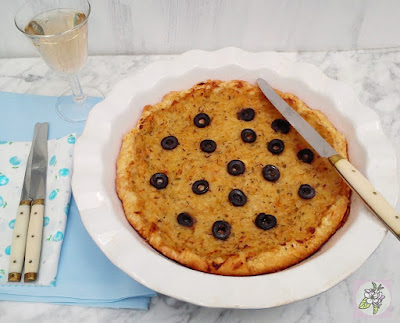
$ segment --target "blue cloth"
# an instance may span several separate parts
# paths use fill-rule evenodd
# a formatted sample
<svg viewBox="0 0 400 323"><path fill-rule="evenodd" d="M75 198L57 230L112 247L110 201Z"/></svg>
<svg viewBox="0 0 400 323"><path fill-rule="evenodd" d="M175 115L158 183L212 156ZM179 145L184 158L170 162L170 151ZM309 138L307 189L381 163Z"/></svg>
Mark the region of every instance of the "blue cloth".
<svg viewBox="0 0 400 323"><path fill-rule="evenodd" d="M16 286L0 286L0 300L37 302L100 307L147 309L151 297L156 295L153 291L139 284L112 264L95 244L88 234L81 221L74 199L72 197L69 211L64 242L62 248L56 286L52 287L44 287L24 285ZM38 122L49 122L49 139L58 138L73 132L79 134L83 131L84 123L70 123L63 120L58 116L55 107L56 97L51 97L0 92L0 141L28 141L32 139L34 124ZM94 103L100 102L100 98L89 98Z"/></svg>

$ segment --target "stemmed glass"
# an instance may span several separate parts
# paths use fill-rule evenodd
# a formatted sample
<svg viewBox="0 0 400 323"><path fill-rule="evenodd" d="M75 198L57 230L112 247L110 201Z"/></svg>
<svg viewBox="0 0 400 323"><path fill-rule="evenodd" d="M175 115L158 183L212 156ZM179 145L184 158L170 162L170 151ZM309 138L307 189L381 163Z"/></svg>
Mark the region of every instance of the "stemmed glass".
<svg viewBox="0 0 400 323"><path fill-rule="evenodd" d="M77 75L87 60L88 52L88 19L90 15L91 9L90 3L86 0L32 0L25 3L17 12L15 18L15 24L20 31L31 40L41 56L50 68L59 73L68 77L71 89L61 94L57 100L56 107L59 116L70 122L85 121L93 104L88 101L88 96L105 97L99 90L88 87L82 88Z"/></svg>

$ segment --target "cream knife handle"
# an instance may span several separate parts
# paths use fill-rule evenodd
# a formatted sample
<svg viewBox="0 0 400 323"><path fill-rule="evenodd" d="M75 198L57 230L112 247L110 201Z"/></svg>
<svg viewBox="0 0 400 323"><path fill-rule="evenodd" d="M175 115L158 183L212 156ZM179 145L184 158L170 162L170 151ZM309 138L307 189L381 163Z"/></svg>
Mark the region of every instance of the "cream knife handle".
<svg viewBox="0 0 400 323"><path fill-rule="evenodd" d="M349 161L339 154L329 157L330 161L343 178L356 193L361 197L364 202L375 215L380 218L392 233L400 240L400 216L396 211L372 185Z"/></svg>
<svg viewBox="0 0 400 323"><path fill-rule="evenodd" d="M39 267L40 256L42 244L43 225L44 207L44 200L34 200L32 205L27 238L25 258L25 270L24 281L29 282L36 281Z"/></svg>
<svg viewBox="0 0 400 323"><path fill-rule="evenodd" d="M27 233L29 221L31 205L31 200L25 200L20 202L17 213L16 220L14 226L13 237L12 241L10 258L9 263L9 267L8 282L18 282L21 280L21 276L24 260Z"/></svg>

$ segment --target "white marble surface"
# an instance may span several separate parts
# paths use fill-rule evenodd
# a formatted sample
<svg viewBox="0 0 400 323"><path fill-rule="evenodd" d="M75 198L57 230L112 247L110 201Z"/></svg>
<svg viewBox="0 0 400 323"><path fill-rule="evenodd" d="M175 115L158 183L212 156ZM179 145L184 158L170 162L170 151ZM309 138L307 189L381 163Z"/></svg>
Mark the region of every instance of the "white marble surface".
<svg viewBox="0 0 400 323"><path fill-rule="evenodd" d="M232 310L203 308L161 295L153 299L149 311L144 311L89 308L84 307L26 303L0 302L0 322L69 322L73 321L92 322L130 321L143 322L278 322L286 323L325 322L398 322L400 315L400 270L399 243L392 235L388 235L382 244L360 269L344 281L326 292L306 300L275 308L260 310ZM385 132L395 147L398 157L400 153L400 48L396 49L364 51L285 53L290 57L299 61L313 63L323 70L328 76L349 83L363 103L378 112ZM0 59L0 91L48 95L57 95L67 87L66 81L47 68L40 58L27 58L23 59ZM95 56L90 58L80 75L83 84L89 84L98 88L107 93L117 81L121 79L128 73L133 73L148 63L162 59L173 59L173 56ZM392 317L384 320L376 318L363 319L353 317L353 284L357 279L374 280L392 280Z"/></svg>
<svg viewBox="0 0 400 323"><path fill-rule="evenodd" d="M336 0L216 0L91 0L92 12L89 21L89 47L92 54L108 54L179 53L194 48L212 50L227 46L236 46L250 51L273 50L317 50L378 48L400 46L400 21L398 17L400 2L396 0L364 0L360 1ZM16 11L26 0L3 1L0 4L0 29L2 33L0 40L0 57L10 57L34 55L34 48L15 27L13 20Z"/></svg>

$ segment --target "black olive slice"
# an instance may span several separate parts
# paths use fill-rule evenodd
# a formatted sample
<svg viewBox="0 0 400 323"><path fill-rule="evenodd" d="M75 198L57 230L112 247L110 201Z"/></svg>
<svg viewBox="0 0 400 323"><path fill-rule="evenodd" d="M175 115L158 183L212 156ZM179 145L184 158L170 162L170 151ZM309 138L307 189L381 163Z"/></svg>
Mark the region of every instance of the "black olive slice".
<svg viewBox="0 0 400 323"><path fill-rule="evenodd" d="M271 127L275 132L280 132L284 134L285 134L289 133L290 129L290 124L287 120L283 119L277 119L272 122Z"/></svg>
<svg viewBox="0 0 400 323"><path fill-rule="evenodd" d="M232 205L237 206L242 206L247 203L247 198L245 194L240 190L238 189L233 189L229 194L228 198Z"/></svg>
<svg viewBox="0 0 400 323"><path fill-rule="evenodd" d="M229 162L227 166L227 170L229 174L236 176L244 173L245 169L245 165L242 161L238 160L233 160Z"/></svg>
<svg viewBox="0 0 400 323"><path fill-rule="evenodd" d="M241 137L243 141L243 142L248 143L252 143L256 140L257 136L255 132L251 129L244 129L241 133Z"/></svg>
<svg viewBox="0 0 400 323"><path fill-rule="evenodd" d="M164 138L163 138L161 142L161 146L165 149L167 150L171 150L177 147L179 143L177 138L174 136L168 136Z"/></svg>
<svg viewBox="0 0 400 323"><path fill-rule="evenodd" d="M217 221L213 224L212 231L212 232L215 238L222 240L226 240L229 236L231 231L231 227L230 227L229 223L228 223L224 221Z"/></svg>
<svg viewBox="0 0 400 323"><path fill-rule="evenodd" d="M164 189L168 184L168 176L163 173L156 173L151 177L150 182L150 184L154 187L158 189Z"/></svg>
<svg viewBox="0 0 400 323"><path fill-rule="evenodd" d="M284 145L283 141L282 141L279 139L272 139L268 144L268 150L272 153L277 155L283 152L285 146Z"/></svg>
<svg viewBox="0 0 400 323"><path fill-rule="evenodd" d="M307 184L302 184L299 189L298 192L299 196L304 199L312 199L315 195L315 189L311 186Z"/></svg>
<svg viewBox="0 0 400 323"><path fill-rule="evenodd" d="M215 142L215 141L207 139L202 141L201 140L200 147L203 152L211 153L215 151L217 146Z"/></svg>
<svg viewBox="0 0 400 323"><path fill-rule="evenodd" d="M246 108L239 111L238 116L239 119L245 121L250 121L254 119L255 115L255 111L251 108Z"/></svg>
<svg viewBox="0 0 400 323"><path fill-rule="evenodd" d="M268 230L276 226L277 224L277 222L276 217L270 214L261 213L259 214L258 214L255 220L255 225L259 228L264 230Z"/></svg>
<svg viewBox="0 0 400 323"><path fill-rule="evenodd" d="M188 227L192 227L195 221L193 217L189 214L185 212L181 213L177 216L177 221L180 225Z"/></svg>
<svg viewBox="0 0 400 323"><path fill-rule="evenodd" d="M304 162L305 163L311 163L313 161L314 157L314 153L309 149L301 149L297 154L298 159Z"/></svg>
<svg viewBox="0 0 400 323"><path fill-rule="evenodd" d="M203 113L200 113L196 115L194 119L194 123L197 127L202 128L203 128L209 125L210 123L210 118L207 114Z"/></svg>
<svg viewBox="0 0 400 323"><path fill-rule="evenodd" d="M263 168L262 173L264 178L268 181L274 182L278 180L280 177L280 172L278 168L276 166L272 165L267 165Z"/></svg>
<svg viewBox="0 0 400 323"><path fill-rule="evenodd" d="M209 189L209 183L205 180L197 180L192 186L192 191L196 194L201 195L206 193Z"/></svg>

